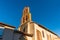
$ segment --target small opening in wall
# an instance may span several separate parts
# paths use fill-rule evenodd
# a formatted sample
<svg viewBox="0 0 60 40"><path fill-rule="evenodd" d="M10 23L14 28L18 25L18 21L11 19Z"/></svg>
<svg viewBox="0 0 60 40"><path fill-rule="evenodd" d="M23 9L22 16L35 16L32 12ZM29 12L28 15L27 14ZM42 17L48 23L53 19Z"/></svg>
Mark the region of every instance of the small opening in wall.
<svg viewBox="0 0 60 40"><path fill-rule="evenodd" d="M44 38L44 31L42 31L43 36Z"/></svg>
<svg viewBox="0 0 60 40"><path fill-rule="evenodd" d="M28 16L26 16L26 22L28 20Z"/></svg>
<svg viewBox="0 0 60 40"><path fill-rule="evenodd" d="M25 32L25 28L24 27L23 32Z"/></svg>
<svg viewBox="0 0 60 40"><path fill-rule="evenodd" d="M25 18L23 16L23 24L25 22Z"/></svg>

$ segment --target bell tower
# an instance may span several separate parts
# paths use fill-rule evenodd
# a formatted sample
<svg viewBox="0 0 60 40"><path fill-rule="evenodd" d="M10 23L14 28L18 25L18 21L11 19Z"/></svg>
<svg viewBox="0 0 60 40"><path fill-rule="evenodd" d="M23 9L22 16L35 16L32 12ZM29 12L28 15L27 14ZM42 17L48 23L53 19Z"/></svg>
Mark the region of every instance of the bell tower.
<svg viewBox="0 0 60 40"><path fill-rule="evenodd" d="M26 34L24 37L25 39L23 40L30 40L33 39L28 37L32 37L33 33L33 28L34 30L33 24L30 22L32 22L31 17L31 15L29 7L25 7L23 10L23 12L21 20L21 24L18 28L18 30Z"/></svg>
<svg viewBox="0 0 60 40"><path fill-rule="evenodd" d="M31 15L29 7L25 7L23 10L23 12L21 20L21 24L18 28L19 31L23 31L23 32L27 31L28 27L28 24L26 23L33 21L31 19Z"/></svg>
<svg viewBox="0 0 60 40"><path fill-rule="evenodd" d="M21 25L29 21L31 21L31 16L29 7L26 7L23 9L23 13L21 21Z"/></svg>

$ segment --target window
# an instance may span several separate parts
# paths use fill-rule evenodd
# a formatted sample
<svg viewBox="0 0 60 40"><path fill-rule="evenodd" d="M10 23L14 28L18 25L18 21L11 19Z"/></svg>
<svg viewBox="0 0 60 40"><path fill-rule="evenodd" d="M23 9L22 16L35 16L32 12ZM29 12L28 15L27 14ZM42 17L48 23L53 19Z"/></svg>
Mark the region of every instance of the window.
<svg viewBox="0 0 60 40"><path fill-rule="evenodd" d="M24 27L23 32L25 32L25 28Z"/></svg>
<svg viewBox="0 0 60 40"><path fill-rule="evenodd" d="M50 36L50 40L53 40L51 38L51 34Z"/></svg>
<svg viewBox="0 0 60 40"><path fill-rule="evenodd" d="M50 40L50 35L47 34L47 40Z"/></svg>
<svg viewBox="0 0 60 40"><path fill-rule="evenodd" d="M23 24L25 22L25 18L23 16Z"/></svg>
<svg viewBox="0 0 60 40"><path fill-rule="evenodd" d="M49 35L47 33L47 40L49 40Z"/></svg>
<svg viewBox="0 0 60 40"><path fill-rule="evenodd" d="M4 27L0 27L0 35L3 35Z"/></svg>
<svg viewBox="0 0 60 40"><path fill-rule="evenodd" d="M35 31L37 32L37 40L42 40L41 32L39 30Z"/></svg>
<svg viewBox="0 0 60 40"><path fill-rule="evenodd" d="M43 36L44 38L44 31L42 31Z"/></svg>
<svg viewBox="0 0 60 40"><path fill-rule="evenodd" d="M26 22L28 20L28 16L26 16Z"/></svg>
<svg viewBox="0 0 60 40"><path fill-rule="evenodd" d="M27 12L29 11L27 7L25 10L25 13L29 13Z"/></svg>
<svg viewBox="0 0 60 40"><path fill-rule="evenodd" d="M23 29L23 32L27 32L27 25L24 25L22 29Z"/></svg>

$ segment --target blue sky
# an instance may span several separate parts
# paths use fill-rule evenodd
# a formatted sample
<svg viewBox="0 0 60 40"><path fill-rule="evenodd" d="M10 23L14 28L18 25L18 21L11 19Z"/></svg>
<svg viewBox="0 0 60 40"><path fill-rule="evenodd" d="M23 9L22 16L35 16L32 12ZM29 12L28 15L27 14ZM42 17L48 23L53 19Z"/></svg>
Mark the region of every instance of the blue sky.
<svg viewBox="0 0 60 40"><path fill-rule="evenodd" d="M60 34L59 30L60 32L60 0L0 0L0 22L2 22L16 27L17 29L20 24L22 13L22 11L25 6L29 6L30 7L30 11L32 15L32 19L33 21L43 25L44 26L50 30L54 32L59 35Z"/></svg>

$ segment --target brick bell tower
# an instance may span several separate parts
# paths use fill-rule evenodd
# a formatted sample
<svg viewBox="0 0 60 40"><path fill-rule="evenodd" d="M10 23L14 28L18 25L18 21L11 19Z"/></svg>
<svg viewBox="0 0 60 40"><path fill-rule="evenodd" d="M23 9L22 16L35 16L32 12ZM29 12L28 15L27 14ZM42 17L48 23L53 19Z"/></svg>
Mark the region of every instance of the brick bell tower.
<svg viewBox="0 0 60 40"><path fill-rule="evenodd" d="M21 21L21 25L29 21L31 21L31 16L30 12L29 7L25 7L23 11L23 13Z"/></svg>
<svg viewBox="0 0 60 40"><path fill-rule="evenodd" d="M31 15L29 7L25 7L23 10L22 18L21 19L21 24L19 28L18 26L18 30L20 31L23 30L24 27L21 27L22 25L26 26L24 24L28 22L29 22L33 21L31 19Z"/></svg>

